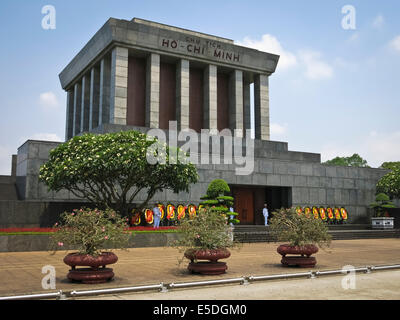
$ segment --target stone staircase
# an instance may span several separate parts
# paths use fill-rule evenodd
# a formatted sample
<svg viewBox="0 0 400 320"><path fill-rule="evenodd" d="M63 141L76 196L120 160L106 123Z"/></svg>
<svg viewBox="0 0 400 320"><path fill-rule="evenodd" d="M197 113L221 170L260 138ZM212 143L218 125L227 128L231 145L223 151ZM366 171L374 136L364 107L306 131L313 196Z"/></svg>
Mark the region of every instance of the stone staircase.
<svg viewBox="0 0 400 320"><path fill-rule="evenodd" d="M385 238L400 238L400 229L376 230L371 229L370 225L356 224L350 224L346 225L329 225L329 232L332 236L333 241L334 240L368 239ZM244 243L263 242L269 242L273 241L268 231L268 227L260 225L236 225L234 231L234 239Z"/></svg>

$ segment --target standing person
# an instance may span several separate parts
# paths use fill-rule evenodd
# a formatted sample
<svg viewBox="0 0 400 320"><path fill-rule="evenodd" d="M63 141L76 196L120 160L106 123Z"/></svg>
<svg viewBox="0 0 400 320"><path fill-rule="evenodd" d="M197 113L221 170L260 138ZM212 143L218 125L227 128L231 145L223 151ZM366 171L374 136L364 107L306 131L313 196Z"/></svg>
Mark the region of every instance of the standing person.
<svg viewBox="0 0 400 320"><path fill-rule="evenodd" d="M268 226L268 217L269 215L267 205L265 202L263 210L263 214L265 221L265 226Z"/></svg>
<svg viewBox="0 0 400 320"><path fill-rule="evenodd" d="M234 219L235 216L234 215L230 215L230 218L231 220ZM234 212L234 211L233 207L230 207L229 211L230 209L230 212ZM230 225L233 227L234 226L232 222L230 222Z"/></svg>
<svg viewBox="0 0 400 320"><path fill-rule="evenodd" d="M161 213L159 208L156 203L153 209L154 219L154 229L159 228L160 221L161 217Z"/></svg>
<svg viewBox="0 0 400 320"><path fill-rule="evenodd" d="M233 233L234 229L234 225L231 221L230 224L230 228L229 235L232 242L234 239L234 235ZM230 207L229 211L231 212L235 212L234 211L233 207ZM230 215L230 219L234 219L235 216L234 215Z"/></svg>

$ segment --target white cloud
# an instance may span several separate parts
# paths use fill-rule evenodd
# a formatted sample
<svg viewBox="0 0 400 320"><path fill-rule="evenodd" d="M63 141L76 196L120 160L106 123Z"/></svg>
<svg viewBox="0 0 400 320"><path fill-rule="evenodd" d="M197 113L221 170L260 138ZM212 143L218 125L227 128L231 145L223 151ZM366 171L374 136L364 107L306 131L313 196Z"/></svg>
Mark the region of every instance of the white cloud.
<svg viewBox="0 0 400 320"><path fill-rule="evenodd" d="M40 104L43 108L48 109L54 109L58 107L59 105L58 99L54 93L50 91L51 92L45 92L41 94L40 93L39 102Z"/></svg>
<svg viewBox="0 0 400 320"><path fill-rule="evenodd" d="M400 161L400 131L385 133L375 131L371 131L361 142L356 142L350 145L349 141L339 144L334 143L325 145L322 149L321 154L321 158L322 162L335 158L336 156L347 157L357 153L366 160L371 167L379 167L383 162L394 161Z"/></svg>
<svg viewBox="0 0 400 320"><path fill-rule="evenodd" d="M306 68L305 75L308 78L312 80L317 80L331 78L333 75L333 68L327 63L321 60L321 53L316 51L308 50L302 50L299 54L300 59L304 64Z"/></svg>
<svg viewBox="0 0 400 320"><path fill-rule="evenodd" d="M235 42L240 45L253 48L262 51L280 55L278 66L280 70L302 65L305 67L305 77L312 80L316 80L330 78L333 76L333 68L326 62L321 59L321 52L310 50L301 50L296 54L289 51L285 50L277 38L269 34L264 34L260 39L256 40L246 37L241 41Z"/></svg>
<svg viewBox="0 0 400 320"><path fill-rule="evenodd" d="M397 36L389 43L390 47L391 47L395 50L399 52L400 52L400 35L398 36Z"/></svg>
<svg viewBox="0 0 400 320"><path fill-rule="evenodd" d="M246 37L241 41L235 42L240 45L248 47L262 51L274 54L281 55L278 63L278 67L280 70L289 68L297 64L297 60L296 56L292 53L284 49L281 44L276 37L269 34L264 34L261 39L257 40L251 39L250 37Z"/></svg>
<svg viewBox="0 0 400 320"><path fill-rule="evenodd" d="M372 24L373 28L377 29L381 29L383 27L384 23L384 19L383 15L379 14L379 15L375 17Z"/></svg>
<svg viewBox="0 0 400 320"><path fill-rule="evenodd" d="M400 131L393 132L389 133L384 133L372 131L369 135L365 140L364 145L362 146L365 152L373 166L380 166L383 162L392 161L400 161Z"/></svg>
<svg viewBox="0 0 400 320"><path fill-rule="evenodd" d="M29 139L32 140L50 141L58 142L62 142L62 140L57 134L51 133L36 133Z"/></svg>
<svg viewBox="0 0 400 320"><path fill-rule="evenodd" d="M270 128L270 132L272 136L282 136L286 134L287 132L288 124L286 123L283 125L282 125L275 123L271 123Z"/></svg>

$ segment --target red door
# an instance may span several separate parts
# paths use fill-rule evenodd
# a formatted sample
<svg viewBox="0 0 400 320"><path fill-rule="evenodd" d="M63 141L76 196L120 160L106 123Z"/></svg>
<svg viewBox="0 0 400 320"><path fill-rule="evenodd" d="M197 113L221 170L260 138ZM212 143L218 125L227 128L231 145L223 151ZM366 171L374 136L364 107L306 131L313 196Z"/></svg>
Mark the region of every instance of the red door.
<svg viewBox="0 0 400 320"><path fill-rule="evenodd" d="M253 190L244 188L234 189L234 196L235 202L234 207L235 211L239 214L238 219L240 220L240 224L254 224L254 197Z"/></svg>

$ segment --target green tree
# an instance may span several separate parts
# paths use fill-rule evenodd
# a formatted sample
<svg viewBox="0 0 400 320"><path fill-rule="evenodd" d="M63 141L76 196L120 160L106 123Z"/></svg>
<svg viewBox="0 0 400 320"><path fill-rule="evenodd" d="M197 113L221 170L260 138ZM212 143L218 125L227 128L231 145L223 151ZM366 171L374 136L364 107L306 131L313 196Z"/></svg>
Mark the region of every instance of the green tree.
<svg viewBox="0 0 400 320"><path fill-rule="evenodd" d="M209 184L206 195L201 198L202 202L199 204L209 208L210 210L218 212L228 217L228 222L236 224L240 222L236 217L239 214L235 212L230 212L230 207L233 207L234 202L234 198L231 196L229 196L230 188L226 181L222 179L215 179ZM233 217L231 220L231 215Z"/></svg>
<svg viewBox="0 0 400 320"><path fill-rule="evenodd" d="M315 219L312 215L298 214L294 208L284 209L286 208L281 208L280 210L276 211L270 221L270 227L269 232L276 242L288 242L292 246L305 246L313 244L319 246L320 248L329 247L332 238L328 231L328 226L320 219Z"/></svg>
<svg viewBox="0 0 400 320"><path fill-rule="evenodd" d="M400 162L385 162L379 167L384 169L393 170L399 168L400 168Z"/></svg>
<svg viewBox="0 0 400 320"><path fill-rule="evenodd" d="M138 209L144 208L157 192L168 189L174 192L187 191L191 183L196 183L198 179L197 171L194 165L183 160L181 149L173 149L142 133L135 131L126 131L99 135L89 134L77 136L59 146L50 152L50 160L40 168L40 180L44 182L50 190L59 191L63 189L69 190L73 195L86 199L102 208L115 208L121 215L127 215L130 205L141 191L146 192L147 198L138 205ZM165 160L153 164L148 160L150 156ZM165 150L164 154L158 151Z"/></svg>
<svg viewBox="0 0 400 320"><path fill-rule="evenodd" d="M399 167L391 165L393 169L379 180L376 186L377 193L383 193L387 195L392 199L396 198L400 198L400 167Z"/></svg>
<svg viewBox="0 0 400 320"><path fill-rule="evenodd" d="M328 165L341 166L362 167L369 167L367 161L357 154L356 153L349 157L336 157L323 163L324 164Z"/></svg>
<svg viewBox="0 0 400 320"><path fill-rule="evenodd" d="M383 193L380 193L376 195L376 197L375 202L371 203L370 206L370 207L374 209L376 218L377 217L382 217L387 209L393 208L397 208L396 207L390 200L389 196Z"/></svg>

